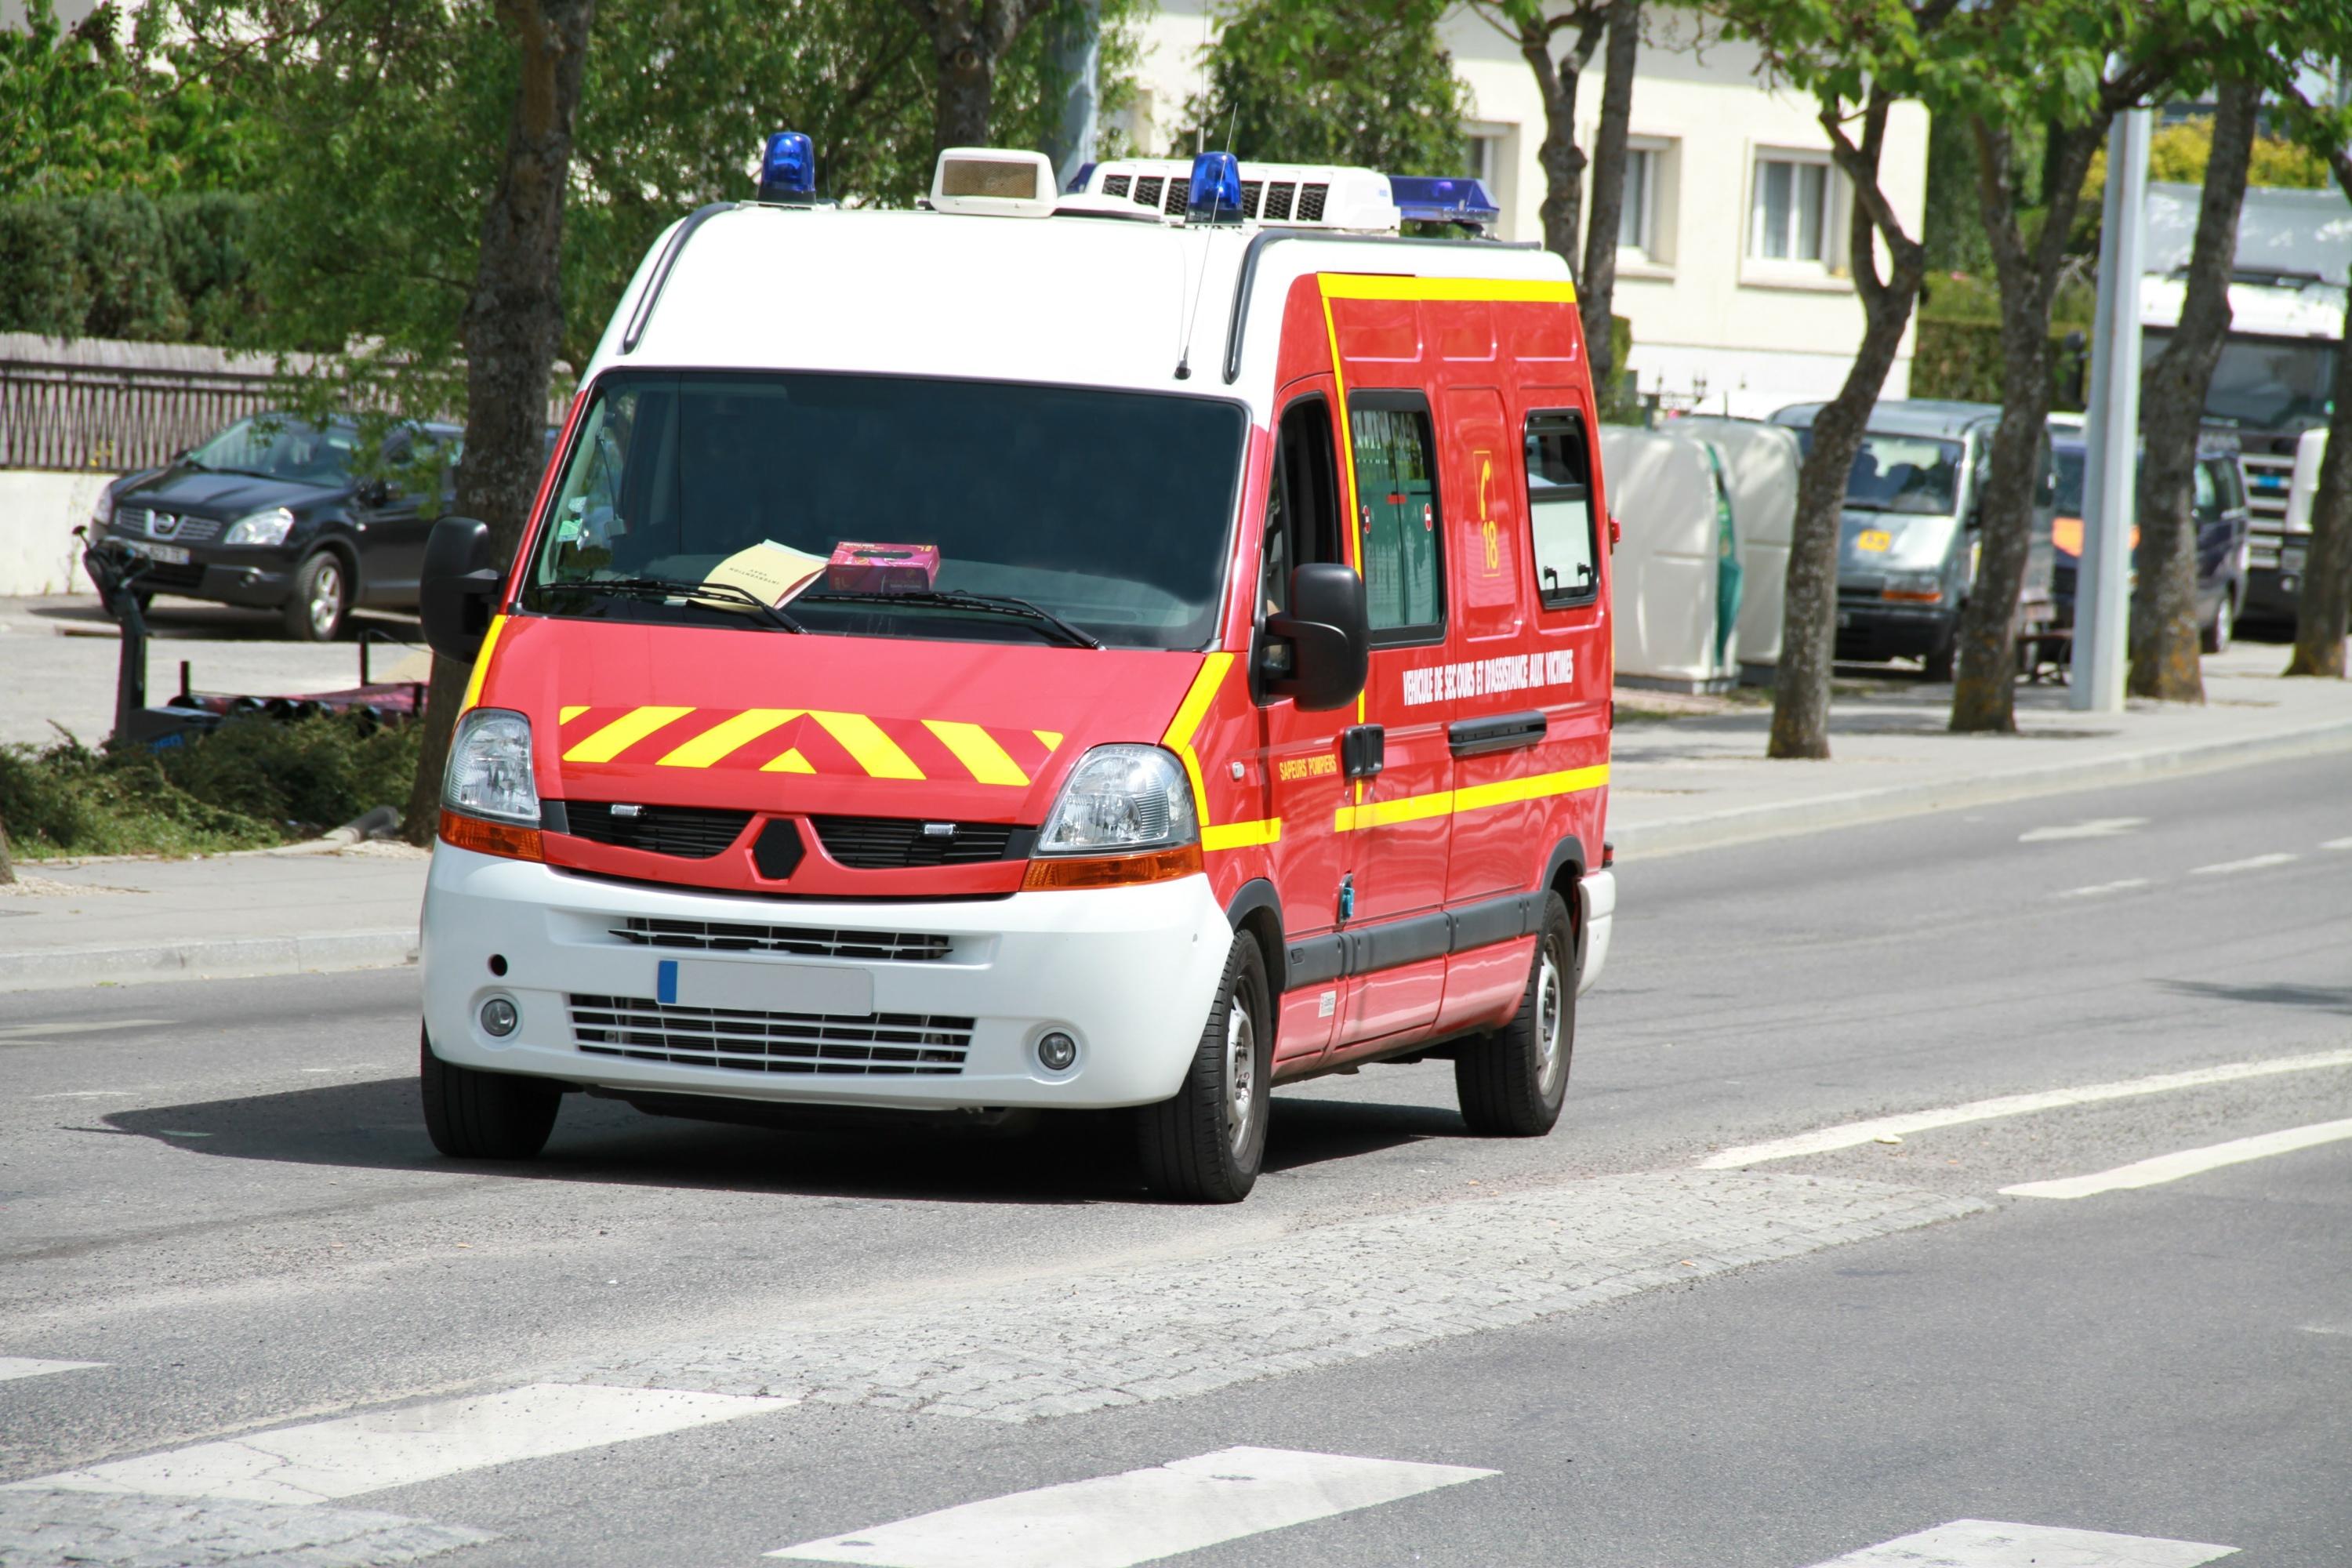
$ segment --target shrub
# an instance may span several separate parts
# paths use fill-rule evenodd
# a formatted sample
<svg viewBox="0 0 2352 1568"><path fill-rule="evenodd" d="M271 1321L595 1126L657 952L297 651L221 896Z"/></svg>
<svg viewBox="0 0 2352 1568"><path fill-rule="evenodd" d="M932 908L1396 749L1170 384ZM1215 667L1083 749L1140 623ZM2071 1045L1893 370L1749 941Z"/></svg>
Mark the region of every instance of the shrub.
<svg viewBox="0 0 2352 1568"><path fill-rule="evenodd" d="M90 337L243 346L259 342L265 310L254 281L251 251L257 204L254 197L221 193L152 198L135 192L0 204L0 331L34 331L64 338Z"/></svg>
<svg viewBox="0 0 2352 1568"><path fill-rule="evenodd" d="M89 310L86 286L76 258L77 233L73 218L58 203L18 202L0 205L0 331L36 332L55 336L79 336Z"/></svg>
<svg viewBox="0 0 2352 1568"><path fill-rule="evenodd" d="M164 225L154 202L142 194L121 193L78 198L59 204L75 225L76 265L82 275L89 304L80 331L89 336L121 340L177 342L186 338L186 311L174 287Z"/></svg>

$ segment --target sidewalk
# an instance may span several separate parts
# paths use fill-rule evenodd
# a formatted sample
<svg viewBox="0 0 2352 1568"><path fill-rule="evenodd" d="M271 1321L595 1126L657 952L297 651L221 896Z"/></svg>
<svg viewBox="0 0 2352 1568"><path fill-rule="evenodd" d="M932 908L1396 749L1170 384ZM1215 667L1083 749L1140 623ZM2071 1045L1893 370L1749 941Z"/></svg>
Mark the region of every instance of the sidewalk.
<svg viewBox="0 0 2352 1568"><path fill-rule="evenodd" d="M1774 763L1761 759L1770 709L1753 696L1693 700L1621 690L1609 832L1622 857L1646 857L2163 775L2247 765L2320 752L2352 752L2352 683L2279 679L2287 649L2257 644L2206 662L2209 703L2203 710L2139 706L2121 716L2078 715L2066 708L2063 688L2021 688L2019 736L1953 736L1945 731L1950 689L1895 679L1858 682L1835 706L1831 762ZM19 865L31 891L0 891L0 992L194 977L224 977L398 965L413 962L426 858L402 846L365 845L332 853L296 848L181 861L117 860ZM1676 718L1643 717L1675 708Z"/></svg>

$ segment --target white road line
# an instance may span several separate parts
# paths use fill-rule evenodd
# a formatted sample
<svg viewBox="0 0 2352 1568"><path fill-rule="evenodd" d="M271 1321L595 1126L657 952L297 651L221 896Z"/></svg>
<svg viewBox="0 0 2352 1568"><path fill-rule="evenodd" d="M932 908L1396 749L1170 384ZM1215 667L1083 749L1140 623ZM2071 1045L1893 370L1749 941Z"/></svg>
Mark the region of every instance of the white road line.
<svg viewBox="0 0 2352 1568"><path fill-rule="evenodd" d="M2216 875L2263 868L2290 863L2299 858L2297 855L2281 852L2263 855L2232 861L2210 864L2191 868L2189 875Z"/></svg>
<svg viewBox="0 0 2352 1568"><path fill-rule="evenodd" d="M2323 842L2318 847L2328 850L2352 850L2352 836Z"/></svg>
<svg viewBox="0 0 2352 1568"><path fill-rule="evenodd" d="M2147 887L2152 885L2149 878L2135 878L2067 889L2054 896L2062 898L2074 898L2094 896Z"/></svg>
<svg viewBox="0 0 2352 1568"><path fill-rule="evenodd" d="M797 1403L789 1399L576 1384L534 1384L498 1394L388 1409L215 1442L19 1482L5 1490L39 1489L227 1499L302 1505L345 1498L498 1465L582 1450L757 1414Z"/></svg>
<svg viewBox="0 0 2352 1568"><path fill-rule="evenodd" d="M2094 819L2065 826L2049 826L2031 830L2020 836L2019 843L2032 843L2115 837L2146 826L2149 819L2139 817Z"/></svg>
<svg viewBox="0 0 2352 1568"><path fill-rule="evenodd" d="M2151 1158L2094 1174L2019 1184L2000 1189L2003 1194L2056 1199L2074 1199L2166 1184L2208 1171L2352 1138L2352 1118L2259 1135Z"/></svg>
<svg viewBox="0 0 2352 1568"><path fill-rule="evenodd" d="M1486 1469L1238 1447L1170 1464L995 1498L771 1552L770 1557L899 1568L1123 1568L1497 1474Z"/></svg>
<svg viewBox="0 0 2352 1568"><path fill-rule="evenodd" d="M0 1356L0 1382L39 1376L71 1371L103 1367L106 1363L5 1356Z"/></svg>
<svg viewBox="0 0 2352 1568"><path fill-rule="evenodd" d="M1804 1134L1724 1150L1699 1162L1699 1169L1727 1169L1853 1147L1889 1135L1899 1137L1917 1131L2073 1106L2191 1089L2282 1073L2352 1066L2352 1049L2338 1049L2285 1058L2270 1058L2074 1088L2003 1097L1837 1125Z"/></svg>
<svg viewBox="0 0 2352 1568"><path fill-rule="evenodd" d="M2237 1552L2237 1547L2095 1531L1976 1520L1958 1520L1817 1564L1813 1568L2192 1568Z"/></svg>
<svg viewBox="0 0 2352 1568"><path fill-rule="evenodd" d="M0 1027L0 1042L15 1042L19 1040L44 1041L52 1037L167 1026L176 1022L173 1020L142 1018L88 1022L59 1022Z"/></svg>

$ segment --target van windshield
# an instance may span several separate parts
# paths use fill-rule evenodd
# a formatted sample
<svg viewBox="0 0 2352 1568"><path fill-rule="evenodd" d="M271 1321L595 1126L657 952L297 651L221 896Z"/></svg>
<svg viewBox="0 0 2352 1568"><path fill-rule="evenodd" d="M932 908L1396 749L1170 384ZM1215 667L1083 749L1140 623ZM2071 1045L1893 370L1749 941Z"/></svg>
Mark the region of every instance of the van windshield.
<svg viewBox="0 0 2352 1568"><path fill-rule="evenodd" d="M1849 474L1845 504L1853 508L1950 517L1956 512L1963 448L1958 442L1872 432L1865 435Z"/></svg>
<svg viewBox="0 0 2352 1568"><path fill-rule="evenodd" d="M2208 390L2205 415L2207 421L2252 430L2291 431L2326 424L2332 403L2336 345L2323 341L2252 338L2231 335L2225 340ZM2152 363L2172 339L2169 329L2149 329L2143 333L2143 363Z"/></svg>
<svg viewBox="0 0 2352 1568"><path fill-rule="evenodd" d="M909 547L915 593L862 579L832 585L823 573L787 605L791 620L811 633L1078 643L1047 624L1056 618L1112 647L1202 647L1213 637L1247 426L1239 405L1198 397L1007 384L818 374L619 374L601 378L568 459L525 592L526 608L562 615L714 624L748 620L719 599L666 598L642 590L646 580L699 584L739 552L775 544L772 563L827 559L844 543ZM613 579L635 579L636 592L598 590ZM992 611L960 595L999 601Z"/></svg>

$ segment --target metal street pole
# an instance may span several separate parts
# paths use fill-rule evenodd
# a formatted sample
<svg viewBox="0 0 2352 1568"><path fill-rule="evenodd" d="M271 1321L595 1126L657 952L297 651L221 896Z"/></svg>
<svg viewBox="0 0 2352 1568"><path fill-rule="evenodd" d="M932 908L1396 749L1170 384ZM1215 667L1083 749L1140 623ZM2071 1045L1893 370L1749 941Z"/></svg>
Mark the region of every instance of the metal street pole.
<svg viewBox="0 0 2352 1568"><path fill-rule="evenodd" d="M2116 115L2110 132L2088 403L2083 539L2077 574L2069 706L2077 710L2116 712L2124 709L2133 522L2136 512L2140 377L2140 293L2151 110L2135 108Z"/></svg>
<svg viewBox="0 0 2352 1568"><path fill-rule="evenodd" d="M1101 14L1100 0L1086 0L1060 22L1048 46L1055 69L1066 82L1063 110L1043 149L1055 164L1057 189L1066 190L1080 170L1097 159Z"/></svg>

